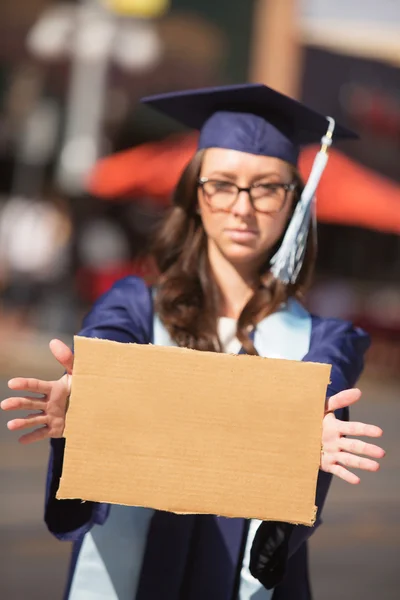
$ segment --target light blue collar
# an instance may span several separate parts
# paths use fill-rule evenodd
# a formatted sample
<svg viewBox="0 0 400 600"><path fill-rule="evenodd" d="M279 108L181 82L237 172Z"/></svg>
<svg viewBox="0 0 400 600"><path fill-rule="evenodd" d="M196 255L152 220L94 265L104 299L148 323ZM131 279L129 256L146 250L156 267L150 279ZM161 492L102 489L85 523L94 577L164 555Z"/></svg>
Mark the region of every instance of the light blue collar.
<svg viewBox="0 0 400 600"><path fill-rule="evenodd" d="M254 340L254 344L260 356L272 358L280 358L294 360L302 360L309 350L311 331L311 316L299 302L291 298L281 309L261 321L257 326ZM154 344L164 346L176 346L165 327L157 315L154 315Z"/></svg>
<svg viewBox="0 0 400 600"><path fill-rule="evenodd" d="M290 298L286 304L278 311L262 320L257 326L254 340L254 344L260 356L272 358L279 358L291 360L302 360L309 350L312 324L310 315L302 305L297 300Z"/></svg>

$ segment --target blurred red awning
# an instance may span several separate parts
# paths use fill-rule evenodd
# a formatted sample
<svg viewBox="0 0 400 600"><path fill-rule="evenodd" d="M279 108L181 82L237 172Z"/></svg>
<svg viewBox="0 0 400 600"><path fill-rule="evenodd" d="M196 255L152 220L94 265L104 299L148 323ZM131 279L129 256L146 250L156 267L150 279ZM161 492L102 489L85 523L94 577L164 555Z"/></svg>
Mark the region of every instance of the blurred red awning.
<svg viewBox="0 0 400 600"><path fill-rule="evenodd" d="M317 193L317 216L319 221L324 222L355 226L395 234L400 234L400 185L393 181L380 175L376 172L363 166L336 150L331 150L328 164L319 185ZM301 153L299 166L302 176L306 179L310 171L318 146L305 148Z"/></svg>
<svg viewBox="0 0 400 600"><path fill-rule="evenodd" d="M185 167L196 152L198 134L186 134L173 136L161 141L149 143L113 155L102 159L96 165L87 182L87 190L97 197L109 200L153 198L162 206L168 206L174 189ZM400 234L400 185L359 164L333 148L330 152L329 162L319 186L317 197L317 215L320 222L357 226L389 233ZM299 167L302 177L306 179L310 171L318 146L311 146L301 152Z"/></svg>
<svg viewBox="0 0 400 600"><path fill-rule="evenodd" d="M146 143L129 150L123 151L99 160L88 179L87 190L92 194L104 199L124 199L133 200L139 198L152 198L162 205L166 206L170 204L170 198L181 174L196 152L198 134L182 134L172 136L160 141Z"/></svg>

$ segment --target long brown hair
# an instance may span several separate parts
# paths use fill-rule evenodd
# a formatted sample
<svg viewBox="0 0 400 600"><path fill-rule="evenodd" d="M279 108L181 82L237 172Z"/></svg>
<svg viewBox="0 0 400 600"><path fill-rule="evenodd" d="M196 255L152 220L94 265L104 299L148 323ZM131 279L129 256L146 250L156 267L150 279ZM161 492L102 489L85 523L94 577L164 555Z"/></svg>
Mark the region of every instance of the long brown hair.
<svg viewBox="0 0 400 600"><path fill-rule="evenodd" d="M211 273L207 252L207 237L197 210L197 181L200 173L204 151L199 151L184 171L176 189L173 200L173 206L156 233L153 249L153 255L160 273L155 309L171 336L179 346L200 350L217 351L222 350L217 331L218 310L220 299L219 291ZM249 332L264 318L273 312L290 297L302 298L311 281L314 269L316 254L315 230L311 228L308 237L304 263L295 284L286 285L274 277L269 270L269 263L268 259L259 271L259 285L252 297L244 308L238 320L237 329L237 337L248 354L258 354L249 336ZM304 185L297 171L293 169L293 180L298 184L296 189L293 210L299 199ZM283 237L283 233L272 253L279 247Z"/></svg>

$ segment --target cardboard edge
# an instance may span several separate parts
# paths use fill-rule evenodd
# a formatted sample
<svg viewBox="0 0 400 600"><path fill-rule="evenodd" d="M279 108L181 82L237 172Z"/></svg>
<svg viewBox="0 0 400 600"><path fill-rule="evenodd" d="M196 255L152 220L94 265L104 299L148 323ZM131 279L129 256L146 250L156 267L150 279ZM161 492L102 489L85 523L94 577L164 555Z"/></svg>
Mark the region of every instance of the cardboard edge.
<svg viewBox="0 0 400 600"><path fill-rule="evenodd" d="M296 360L284 358L274 358L255 355L228 353L217 353L209 351L201 351L189 348L173 346L159 346L151 343L141 344L134 342L120 342L113 340L109 340L102 338L74 335L74 350L82 339L89 341L89 343L95 342L104 344L122 346L135 346L157 348L176 353L180 352L195 353L201 352L203 354L221 357L221 356L226 357L228 356L240 359L245 358L255 360L265 360L275 362L297 362L300 364L306 364L319 365L324 368L329 368L328 379L327 385L331 384L331 378L332 365L329 363L324 363L316 361L312 361Z"/></svg>
<svg viewBox="0 0 400 600"><path fill-rule="evenodd" d="M76 498L68 495L64 496L60 490L62 486L62 480L60 480L60 486L56 493L56 500L60 501L65 500L80 500L81 504L88 502L94 502L100 504L104 504L122 506L126 506L132 508L150 508L146 506L126 504L109 501ZM297 520L286 520L285 522L295 525L301 525L309 527L313 527L315 525L318 508L315 504L313 510L313 514L310 520L299 521ZM193 512L186 512L178 510L166 510L161 508L153 507L153 510L165 513L170 513L183 516L194 515L209 515L209 513ZM234 515L210 515L213 516L221 516L224 518L233 519L237 519L238 517ZM264 519L262 521L281 521L282 519L278 518ZM248 516L250 517L242 517L247 520L260 518L256 516L254 517Z"/></svg>

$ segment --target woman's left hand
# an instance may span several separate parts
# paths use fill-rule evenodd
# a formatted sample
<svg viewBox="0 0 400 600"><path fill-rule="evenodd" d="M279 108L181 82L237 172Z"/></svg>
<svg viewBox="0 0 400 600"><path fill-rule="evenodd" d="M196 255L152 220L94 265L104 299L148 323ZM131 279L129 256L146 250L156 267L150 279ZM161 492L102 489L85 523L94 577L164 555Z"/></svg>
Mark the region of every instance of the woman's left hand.
<svg viewBox="0 0 400 600"><path fill-rule="evenodd" d="M360 478L345 467L355 468L370 471L377 471L380 466L376 459L385 457L385 451L379 446L356 439L352 439L344 436L367 437L377 438L383 434L382 429L376 426L352 421L347 422L337 419L333 411L349 406L357 402L361 397L361 391L357 389L349 389L341 392L331 397L327 401L323 425L320 469L326 472L331 473L352 484L360 483ZM358 455L363 455L371 458L365 458Z"/></svg>

